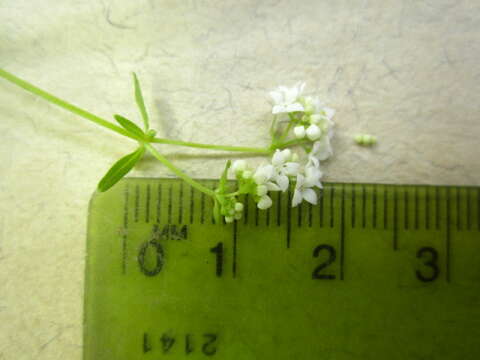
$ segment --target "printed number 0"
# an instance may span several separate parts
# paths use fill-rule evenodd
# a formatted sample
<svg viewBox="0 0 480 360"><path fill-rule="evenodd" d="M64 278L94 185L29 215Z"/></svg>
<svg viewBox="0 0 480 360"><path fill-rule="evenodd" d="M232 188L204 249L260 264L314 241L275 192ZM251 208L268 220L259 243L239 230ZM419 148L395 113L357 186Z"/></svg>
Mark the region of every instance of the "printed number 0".
<svg viewBox="0 0 480 360"><path fill-rule="evenodd" d="M161 244L155 241L148 241L143 244L140 249L138 257L139 266L142 273L147 276L152 277L158 274L162 269L164 261L164 253ZM152 246L155 251L155 267L151 269L148 268L146 258L148 249Z"/></svg>
<svg viewBox="0 0 480 360"><path fill-rule="evenodd" d="M323 249L328 252L328 256L327 260L323 262L315 268L312 274L312 279L326 279L331 280L335 279L335 275L331 274L322 274L321 271L327 267L335 261L336 257L336 253L335 248L330 245L323 244L316 247L313 252L313 257L318 258Z"/></svg>
<svg viewBox="0 0 480 360"><path fill-rule="evenodd" d="M419 270L416 270L416 275L419 280L423 282L430 282L435 280L439 275L440 271L437 262L438 258L438 254L437 250L432 247L421 247L417 252L417 258L421 259L425 258L427 259L423 264L431 268L432 269L431 274L425 275Z"/></svg>

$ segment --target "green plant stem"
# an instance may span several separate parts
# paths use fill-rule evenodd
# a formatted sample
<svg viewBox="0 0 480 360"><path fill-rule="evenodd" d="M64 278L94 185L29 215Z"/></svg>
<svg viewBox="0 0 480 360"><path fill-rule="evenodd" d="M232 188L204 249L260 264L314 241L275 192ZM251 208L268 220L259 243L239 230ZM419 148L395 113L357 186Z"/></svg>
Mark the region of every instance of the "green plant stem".
<svg viewBox="0 0 480 360"><path fill-rule="evenodd" d="M158 160L171 171L180 178L193 187L202 192L215 198L215 192L212 190L202 185L196 181L191 178L176 167L168 160L162 155L149 143L145 143L146 149Z"/></svg>
<svg viewBox="0 0 480 360"><path fill-rule="evenodd" d="M66 110L108 129L137 141L144 142L144 139L139 138L122 128L112 123L59 98L8 72L0 68L0 77L1 77L31 93L40 97ZM158 138L153 138L151 142L197 148L238 152L263 153L267 154L271 151L267 148L243 147L234 146L206 144Z"/></svg>
<svg viewBox="0 0 480 360"><path fill-rule="evenodd" d="M300 145L304 143L308 143L310 141L303 139L293 139L277 145L278 148L285 148L293 146Z"/></svg>
<svg viewBox="0 0 480 360"><path fill-rule="evenodd" d="M267 148L245 147L235 146L217 145L197 143L177 140L166 139L158 138L154 138L151 142L162 144L166 144L182 146L207 149L214 150L220 150L236 152L264 153L268 154L272 151Z"/></svg>
<svg viewBox="0 0 480 360"><path fill-rule="evenodd" d="M44 99L62 108L86 119L120 134L138 141L141 140L124 129L101 118L70 103L59 98L35 86L24 80L19 78L12 74L0 68L0 77L22 88L27 91Z"/></svg>

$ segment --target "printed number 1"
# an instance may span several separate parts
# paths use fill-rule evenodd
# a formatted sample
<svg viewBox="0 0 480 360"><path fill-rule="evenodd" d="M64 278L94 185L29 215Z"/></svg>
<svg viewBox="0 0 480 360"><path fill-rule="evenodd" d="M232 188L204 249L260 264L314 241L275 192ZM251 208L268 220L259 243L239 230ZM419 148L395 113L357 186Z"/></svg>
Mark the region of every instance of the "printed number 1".
<svg viewBox="0 0 480 360"><path fill-rule="evenodd" d="M210 249L210 252L215 254L216 256L216 275L217 277L221 277L223 272L223 243L219 242L216 246Z"/></svg>

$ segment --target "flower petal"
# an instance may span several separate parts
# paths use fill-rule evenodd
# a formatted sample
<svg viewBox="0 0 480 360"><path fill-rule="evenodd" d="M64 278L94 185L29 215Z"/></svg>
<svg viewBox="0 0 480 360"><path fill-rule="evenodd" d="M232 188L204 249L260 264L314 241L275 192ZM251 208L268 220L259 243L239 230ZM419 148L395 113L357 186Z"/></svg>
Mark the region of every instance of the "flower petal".
<svg viewBox="0 0 480 360"><path fill-rule="evenodd" d="M285 175L279 175L278 177L277 175L276 181L281 191L284 192L287 190L289 183L289 178Z"/></svg>
<svg viewBox="0 0 480 360"><path fill-rule="evenodd" d="M300 190L296 189L293 196L292 201L292 207L295 207L302 202L303 198L302 196L302 192Z"/></svg>
<svg viewBox="0 0 480 360"><path fill-rule="evenodd" d="M274 154L272 158L272 163L274 166L278 166L283 164L284 162L284 156L283 152L277 149Z"/></svg>
<svg viewBox="0 0 480 360"><path fill-rule="evenodd" d="M277 105L273 106L272 110L272 114L276 114L289 112L284 104L279 104L281 105Z"/></svg>
<svg viewBox="0 0 480 360"><path fill-rule="evenodd" d="M260 209L264 210L269 208L272 206L272 202L271 198L267 195L264 196L263 195L257 204L257 207Z"/></svg>
<svg viewBox="0 0 480 360"><path fill-rule="evenodd" d="M277 91L272 91L269 93L275 104L278 104L283 103L283 97L281 92Z"/></svg>
<svg viewBox="0 0 480 360"><path fill-rule="evenodd" d="M292 103L285 106L287 107L285 107L287 111L286 112L304 111L304 109L303 105L297 102L294 102L296 103Z"/></svg>
<svg viewBox="0 0 480 360"><path fill-rule="evenodd" d="M295 162L286 162L288 163L284 164L283 171L284 174L290 176L296 176L298 173L300 169L300 164Z"/></svg>
<svg viewBox="0 0 480 360"><path fill-rule="evenodd" d="M314 205L318 204L317 203L317 195L315 191L313 189L307 188L302 193L302 197L308 202Z"/></svg>
<svg viewBox="0 0 480 360"><path fill-rule="evenodd" d="M268 182L267 181L266 186L269 191L280 191L281 189L278 185L272 182Z"/></svg>

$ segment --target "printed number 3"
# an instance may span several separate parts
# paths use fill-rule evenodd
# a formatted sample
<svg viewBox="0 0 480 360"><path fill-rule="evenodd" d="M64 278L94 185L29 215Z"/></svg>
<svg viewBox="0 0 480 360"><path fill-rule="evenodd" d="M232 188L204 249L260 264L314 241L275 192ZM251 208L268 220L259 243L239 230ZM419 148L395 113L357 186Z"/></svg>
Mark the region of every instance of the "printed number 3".
<svg viewBox="0 0 480 360"><path fill-rule="evenodd" d="M437 250L431 247L421 247L417 252L417 258L426 260L423 264L431 269L430 273L426 275L421 272L420 270L416 270L416 276L420 281L425 282L430 282L435 280L439 275L440 271L437 263L438 259L438 254Z"/></svg>

